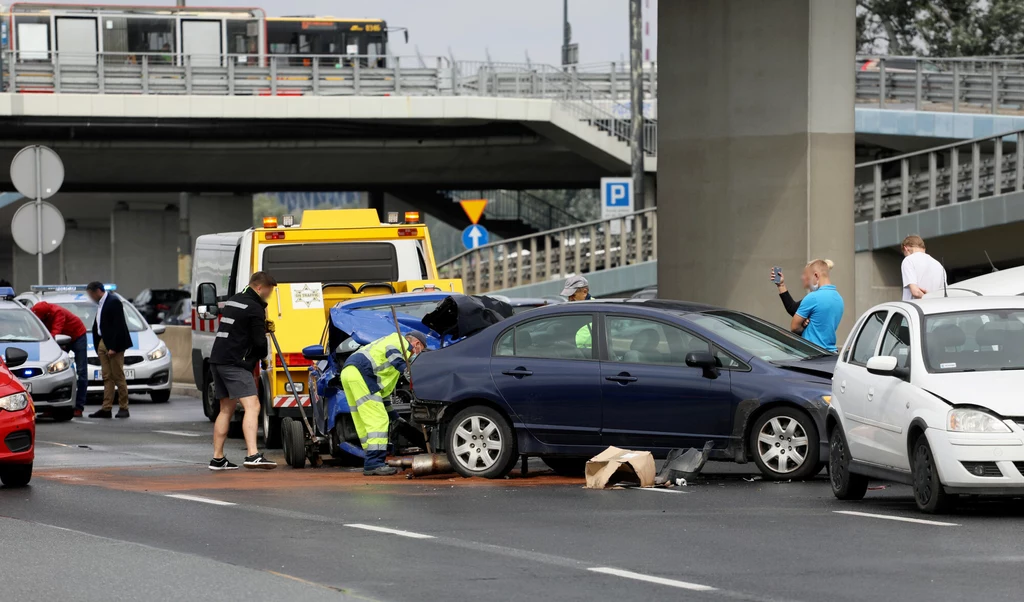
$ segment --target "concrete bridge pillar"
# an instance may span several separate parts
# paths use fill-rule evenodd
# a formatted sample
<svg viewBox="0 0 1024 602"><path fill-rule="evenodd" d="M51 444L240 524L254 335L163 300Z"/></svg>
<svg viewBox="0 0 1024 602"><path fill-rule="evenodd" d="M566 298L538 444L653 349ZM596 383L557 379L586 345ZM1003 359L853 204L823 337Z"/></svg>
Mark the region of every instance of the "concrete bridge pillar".
<svg viewBox="0 0 1024 602"><path fill-rule="evenodd" d="M659 286L662 297L705 302L743 310L785 324L789 320L766 278L772 265L781 265L794 289L799 288L798 272L810 258L831 258L836 264L832 279L848 303L839 339L843 339L854 321L854 236L853 219L855 3L848 0L691 0L659 3L660 28L673 34L659 37L659 103L662 109L659 122Z"/></svg>

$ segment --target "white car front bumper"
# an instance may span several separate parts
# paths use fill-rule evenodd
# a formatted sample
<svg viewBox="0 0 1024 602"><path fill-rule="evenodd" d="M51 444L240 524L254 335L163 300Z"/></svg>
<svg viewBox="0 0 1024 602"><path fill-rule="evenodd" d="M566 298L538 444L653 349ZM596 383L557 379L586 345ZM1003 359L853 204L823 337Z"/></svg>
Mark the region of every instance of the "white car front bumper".
<svg viewBox="0 0 1024 602"><path fill-rule="evenodd" d="M1024 495L1024 432L1018 428L1008 433L959 433L936 429L929 429L926 434L934 456L941 481L949 493L993 495Z"/></svg>
<svg viewBox="0 0 1024 602"><path fill-rule="evenodd" d="M135 352L128 352L125 358L125 370L129 393L147 393L170 390L173 378L170 353L154 361L146 359L145 355ZM88 392L90 396L103 395L103 385L101 369L95 356L90 355L89 359L88 384Z"/></svg>

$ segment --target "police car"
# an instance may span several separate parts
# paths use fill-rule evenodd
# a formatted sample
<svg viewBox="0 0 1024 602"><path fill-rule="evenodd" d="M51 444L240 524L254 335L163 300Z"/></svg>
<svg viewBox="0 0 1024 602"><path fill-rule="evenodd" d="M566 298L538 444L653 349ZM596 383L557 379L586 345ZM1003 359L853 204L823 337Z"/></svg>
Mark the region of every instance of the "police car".
<svg viewBox="0 0 1024 602"><path fill-rule="evenodd" d="M171 393L172 373L171 357L167 347L157 336L165 331L164 325L149 325L131 303L122 299L126 320L133 346L125 352L124 370L130 394L149 394L154 402L163 403L168 401ZM17 296L16 301L29 308L42 300L67 308L82 320L89 331L88 356L88 393L90 397L102 397L103 387L100 363L94 347L91 333L98 305L86 295L86 285L47 285L31 287L31 292ZM116 291L116 285L107 285L107 291Z"/></svg>
<svg viewBox="0 0 1024 602"><path fill-rule="evenodd" d="M67 337L61 336L55 339L35 315L21 304L14 302L14 290L8 287L0 288L0 354L6 353L9 347L19 349L27 353L29 360L11 370L31 396L38 412L43 412L59 421L69 421L73 416L77 377L72 358L61 349L61 344L68 345L71 341Z"/></svg>

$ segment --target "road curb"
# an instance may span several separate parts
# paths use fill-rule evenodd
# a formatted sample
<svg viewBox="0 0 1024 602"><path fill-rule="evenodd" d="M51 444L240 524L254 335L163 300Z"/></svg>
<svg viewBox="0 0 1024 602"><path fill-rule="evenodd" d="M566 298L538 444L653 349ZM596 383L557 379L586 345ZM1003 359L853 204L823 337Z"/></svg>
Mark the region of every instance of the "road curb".
<svg viewBox="0 0 1024 602"><path fill-rule="evenodd" d="M186 384L172 383L172 395L190 397L198 399L202 398L201 394L195 386L190 384Z"/></svg>

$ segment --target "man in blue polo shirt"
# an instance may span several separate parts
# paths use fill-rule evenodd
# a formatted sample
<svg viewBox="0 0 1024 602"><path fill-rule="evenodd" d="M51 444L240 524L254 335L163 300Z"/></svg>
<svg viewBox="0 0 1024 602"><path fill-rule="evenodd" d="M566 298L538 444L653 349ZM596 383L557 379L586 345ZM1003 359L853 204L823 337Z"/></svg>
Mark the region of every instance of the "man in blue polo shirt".
<svg viewBox="0 0 1024 602"><path fill-rule="evenodd" d="M830 280L830 269L826 260L814 260L806 268L811 292L802 300L791 322L791 330L812 343L833 352L837 352L836 332L844 312L844 301Z"/></svg>

